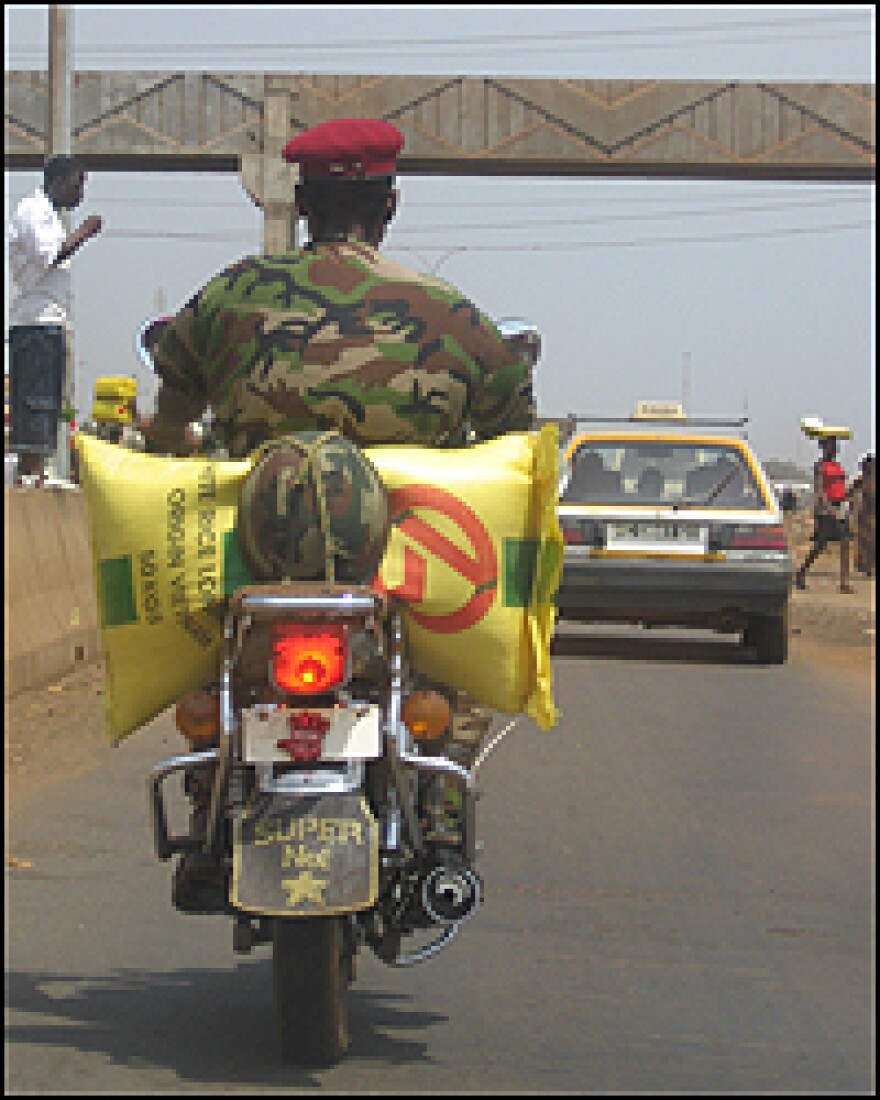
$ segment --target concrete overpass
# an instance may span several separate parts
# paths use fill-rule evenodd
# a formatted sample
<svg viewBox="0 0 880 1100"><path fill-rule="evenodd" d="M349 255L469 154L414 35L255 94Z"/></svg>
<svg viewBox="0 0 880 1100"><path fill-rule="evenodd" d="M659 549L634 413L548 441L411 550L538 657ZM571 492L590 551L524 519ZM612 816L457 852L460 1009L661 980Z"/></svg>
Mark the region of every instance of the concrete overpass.
<svg viewBox="0 0 880 1100"><path fill-rule="evenodd" d="M291 201L295 171L280 161L280 148L294 134L332 117L375 116L394 122L406 135L401 174L617 177L869 182L875 179L875 86L871 84L802 84L773 82L603 81L469 77L186 72L81 72L73 73L72 150L91 171L239 171L245 190L263 211L265 251L283 250L295 243ZM7 169L39 169L49 147L49 83L46 71L6 72L5 161Z"/></svg>

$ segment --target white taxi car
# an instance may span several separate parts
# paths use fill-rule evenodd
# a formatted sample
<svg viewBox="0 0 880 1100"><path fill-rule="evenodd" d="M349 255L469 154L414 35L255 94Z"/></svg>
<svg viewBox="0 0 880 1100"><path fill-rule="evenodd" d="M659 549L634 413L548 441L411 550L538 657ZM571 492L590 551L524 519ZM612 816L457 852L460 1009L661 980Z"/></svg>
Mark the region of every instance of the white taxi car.
<svg viewBox="0 0 880 1100"><path fill-rule="evenodd" d="M591 421L605 426L578 432L579 419L562 457L558 512L565 545L563 571L558 596L558 618L563 621L708 628L720 632L740 632L761 663L784 663L788 656L789 608L793 568L777 497L744 434L745 422L688 420L680 404L641 402L630 419Z"/></svg>

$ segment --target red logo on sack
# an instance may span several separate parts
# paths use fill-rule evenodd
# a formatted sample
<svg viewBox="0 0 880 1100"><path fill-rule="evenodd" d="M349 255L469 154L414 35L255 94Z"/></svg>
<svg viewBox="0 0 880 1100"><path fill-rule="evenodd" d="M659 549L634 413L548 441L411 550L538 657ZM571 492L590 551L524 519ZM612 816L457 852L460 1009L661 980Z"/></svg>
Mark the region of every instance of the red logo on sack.
<svg viewBox="0 0 880 1100"><path fill-rule="evenodd" d="M448 614L432 615L416 610L412 605L424 601L427 576L427 560L408 545L404 546L404 581L397 587L389 590L378 573L371 584L378 591L397 596L406 601L413 619L431 632L441 634L460 632L478 623L489 611L497 595L497 559L491 538L479 518L468 505L452 494L435 486L423 485L405 485L389 493L393 524L434 557L442 561L471 584L475 590L463 606ZM438 513L450 519L469 541L474 553L470 556L413 511L416 507Z"/></svg>

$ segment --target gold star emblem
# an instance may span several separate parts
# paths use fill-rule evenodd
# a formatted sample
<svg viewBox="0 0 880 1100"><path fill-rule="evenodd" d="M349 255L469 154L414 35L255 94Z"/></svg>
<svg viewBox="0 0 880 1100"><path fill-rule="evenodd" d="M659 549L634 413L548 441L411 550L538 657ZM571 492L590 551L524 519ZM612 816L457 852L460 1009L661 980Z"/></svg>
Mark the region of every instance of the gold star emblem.
<svg viewBox="0 0 880 1100"><path fill-rule="evenodd" d="M324 900L323 894L328 884L325 880L315 878L308 869L295 878L284 879L281 883L288 895L287 900L288 905L293 907L302 902L314 902L320 905Z"/></svg>

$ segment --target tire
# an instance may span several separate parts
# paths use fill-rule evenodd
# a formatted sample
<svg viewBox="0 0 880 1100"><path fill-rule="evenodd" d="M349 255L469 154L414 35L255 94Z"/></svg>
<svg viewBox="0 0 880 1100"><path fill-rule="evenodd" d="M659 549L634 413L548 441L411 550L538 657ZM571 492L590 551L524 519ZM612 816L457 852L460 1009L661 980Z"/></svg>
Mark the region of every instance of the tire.
<svg viewBox="0 0 880 1100"><path fill-rule="evenodd" d="M348 1046L348 982L350 971L341 919L336 916L293 919L278 918L273 923L273 996L277 1029L283 1060L301 1065L331 1065L341 1058Z"/></svg>
<svg viewBox="0 0 880 1100"><path fill-rule="evenodd" d="M779 614L770 616L755 616L749 620L744 637L745 645L755 647L759 664L783 664L788 660L789 637L789 623L788 604Z"/></svg>

